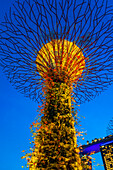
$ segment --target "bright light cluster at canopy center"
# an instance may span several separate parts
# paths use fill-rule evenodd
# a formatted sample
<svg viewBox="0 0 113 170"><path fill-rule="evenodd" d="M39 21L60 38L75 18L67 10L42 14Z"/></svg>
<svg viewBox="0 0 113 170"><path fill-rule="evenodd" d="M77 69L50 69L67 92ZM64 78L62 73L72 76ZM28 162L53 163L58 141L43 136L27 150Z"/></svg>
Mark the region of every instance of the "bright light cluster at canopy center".
<svg viewBox="0 0 113 170"><path fill-rule="evenodd" d="M77 80L81 77L82 73L86 66L85 62L85 58L81 49L73 42L67 41L69 40L62 39L56 40L58 39L54 39L46 44L44 44L42 48L39 51L36 60L37 70L44 79L47 80L51 78L50 75L49 77L51 70L57 78L66 82L68 82L69 80L70 83L77 82Z"/></svg>

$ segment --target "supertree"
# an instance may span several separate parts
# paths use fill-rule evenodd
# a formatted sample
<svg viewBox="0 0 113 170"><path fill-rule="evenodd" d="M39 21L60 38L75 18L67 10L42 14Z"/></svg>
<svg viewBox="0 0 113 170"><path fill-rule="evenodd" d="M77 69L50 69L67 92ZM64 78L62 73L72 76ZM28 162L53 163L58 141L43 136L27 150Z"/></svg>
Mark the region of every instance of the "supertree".
<svg viewBox="0 0 113 170"><path fill-rule="evenodd" d="M35 132L35 148L30 158L28 158L28 162L30 169L83 169L80 157L79 156L79 149L77 149L76 132L74 128L74 120L72 114L72 103L75 99L76 104L80 104L86 101L89 101L104 90L113 82L113 60L112 53L113 39L112 35L113 31L113 27L112 6L109 6L107 0L83 0L79 1L73 0L27 0L21 1L17 0L14 5L13 11L10 9L9 15L5 15L4 20L1 24L0 35L0 53L1 57L0 62L4 72L16 89L26 96L38 102L42 102L43 106L43 115L41 119L41 125ZM39 123L37 121L33 126L37 128ZM76 118L76 113L73 113Z"/></svg>
<svg viewBox="0 0 113 170"><path fill-rule="evenodd" d="M107 134L108 135L113 135L113 117L109 122L108 126L107 127L107 132L106 130Z"/></svg>

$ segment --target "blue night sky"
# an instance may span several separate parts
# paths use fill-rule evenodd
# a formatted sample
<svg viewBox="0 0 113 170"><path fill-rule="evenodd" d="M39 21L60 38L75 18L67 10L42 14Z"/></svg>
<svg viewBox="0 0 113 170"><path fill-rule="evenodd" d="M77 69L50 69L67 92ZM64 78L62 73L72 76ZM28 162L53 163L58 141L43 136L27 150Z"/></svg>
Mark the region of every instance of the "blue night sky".
<svg viewBox="0 0 113 170"><path fill-rule="evenodd" d="M33 122L37 115L36 109L37 111L38 104L32 101L28 98L26 98L15 90L6 78L2 72L1 68L0 70L0 121L1 119L0 126L0 170L22 170L21 166L26 164L26 161L21 159L23 155L22 150L26 150L30 148L29 139L31 135L32 135L29 128L31 123ZM88 103L82 104L80 107L79 115L81 115L85 117L85 119L81 118L82 129L83 127L85 132L87 129L87 135L84 135L85 139L86 140L82 140L82 144L86 144L86 141L89 140L90 142L95 138L102 138L106 136L107 136L106 131L107 126L110 120L113 116L113 85L110 85L106 91L102 92L102 94L98 96L93 100ZM9 8L14 1L15 0L3 0L5 1L0 0L0 22L4 20L3 19L5 12L7 12ZM99 153L92 156L96 158L96 163L103 164L102 161L101 154ZM103 170L105 169L101 166L97 167L94 166L96 170ZM113 2L108 1L112 4Z"/></svg>

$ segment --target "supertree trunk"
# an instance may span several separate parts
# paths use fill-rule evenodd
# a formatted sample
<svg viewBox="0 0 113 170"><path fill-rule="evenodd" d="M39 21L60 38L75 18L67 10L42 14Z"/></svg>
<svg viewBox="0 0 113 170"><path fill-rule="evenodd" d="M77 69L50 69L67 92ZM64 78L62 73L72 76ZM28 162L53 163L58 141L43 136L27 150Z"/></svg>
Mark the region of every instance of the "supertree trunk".
<svg viewBox="0 0 113 170"><path fill-rule="evenodd" d="M79 149L77 148L76 133L74 126L74 120L71 114L71 93L70 95L71 88L65 83L57 82L53 82L53 85L48 89L46 93L47 97L45 106L44 111L44 115L42 118L41 123L41 127L38 134L35 138L35 151L34 151L30 161L30 170L41 169L62 169L69 170L71 169L82 170L81 164L81 160L79 156Z"/></svg>

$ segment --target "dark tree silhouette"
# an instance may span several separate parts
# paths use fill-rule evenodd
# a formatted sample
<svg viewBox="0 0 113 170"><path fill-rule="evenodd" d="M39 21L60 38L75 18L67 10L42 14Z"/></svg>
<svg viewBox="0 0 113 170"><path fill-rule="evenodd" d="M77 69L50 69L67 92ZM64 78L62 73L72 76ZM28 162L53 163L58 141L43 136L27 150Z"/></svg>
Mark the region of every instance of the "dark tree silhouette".
<svg viewBox="0 0 113 170"><path fill-rule="evenodd" d="M113 117L109 122L107 129L107 135L113 135Z"/></svg>

